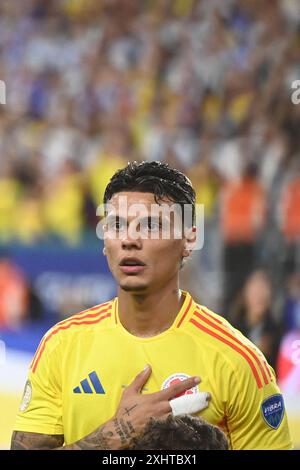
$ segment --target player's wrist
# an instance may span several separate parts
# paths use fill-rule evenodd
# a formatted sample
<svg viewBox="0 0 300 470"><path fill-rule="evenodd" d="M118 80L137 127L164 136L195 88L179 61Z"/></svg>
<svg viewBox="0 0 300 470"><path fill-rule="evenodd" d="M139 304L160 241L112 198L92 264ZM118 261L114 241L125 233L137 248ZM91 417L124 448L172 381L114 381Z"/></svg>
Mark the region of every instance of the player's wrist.
<svg viewBox="0 0 300 470"><path fill-rule="evenodd" d="M109 448L111 450L119 450L128 448L129 444L131 440L136 434L135 428L131 420L122 418L123 417L114 416L111 420L106 423L101 431L101 436L105 438L105 443ZM101 442L103 445L103 440Z"/></svg>

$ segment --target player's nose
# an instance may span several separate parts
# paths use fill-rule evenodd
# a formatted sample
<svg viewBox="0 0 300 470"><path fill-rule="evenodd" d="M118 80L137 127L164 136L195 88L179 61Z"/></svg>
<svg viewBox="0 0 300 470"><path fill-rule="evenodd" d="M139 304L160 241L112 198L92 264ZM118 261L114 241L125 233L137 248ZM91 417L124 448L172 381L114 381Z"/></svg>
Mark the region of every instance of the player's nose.
<svg viewBox="0 0 300 470"><path fill-rule="evenodd" d="M127 232L122 238L122 248L125 249L136 249L140 250L142 247L142 240L140 234L136 233L130 233L130 230L127 230Z"/></svg>
<svg viewBox="0 0 300 470"><path fill-rule="evenodd" d="M142 243L140 239L138 240L133 240L125 239L123 240L122 241L122 248L125 249L138 249L138 250L142 249Z"/></svg>

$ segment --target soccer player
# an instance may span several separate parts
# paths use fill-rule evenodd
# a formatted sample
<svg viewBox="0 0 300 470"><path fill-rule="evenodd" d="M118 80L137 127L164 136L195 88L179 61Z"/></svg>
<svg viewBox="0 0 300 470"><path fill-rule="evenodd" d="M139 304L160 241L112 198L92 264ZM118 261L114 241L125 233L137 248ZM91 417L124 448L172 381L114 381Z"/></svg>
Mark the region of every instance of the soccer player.
<svg viewBox="0 0 300 470"><path fill-rule="evenodd" d="M200 417L195 417L188 415L175 416L171 415L164 419L155 419L151 418L145 427L142 433L139 437L133 439L129 447L132 450L228 450L228 442L224 433L218 427L208 423Z"/></svg>
<svg viewBox="0 0 300 470"><path fill-rule="evenodd" d="M105 191L104 250L111 271L118 285L118 296L114 299L64 320L52 328L43 338L32 361L12 440L12 449L120 449L128 447L132 438L140 434L150 417L163 418L174 412L174 400L184 394L192 400L205 391L211 394L210 406L202 407L201 416L207 421L220 427L227 434L230 449L292 449L283 397L277 385L274 373L259 350L224 319L193 300L190 294L179 289L179 272L183 263L191 254L197 243L197 233L193 221L195 213L195 193L188 178L182 173L159 162L129 163L113 176ZM163 211L159 214L152 209L165 209L175 205L174 212ZM187 206L192 211L178 210ZM182 217L185 212L193 217Z"/></svg>

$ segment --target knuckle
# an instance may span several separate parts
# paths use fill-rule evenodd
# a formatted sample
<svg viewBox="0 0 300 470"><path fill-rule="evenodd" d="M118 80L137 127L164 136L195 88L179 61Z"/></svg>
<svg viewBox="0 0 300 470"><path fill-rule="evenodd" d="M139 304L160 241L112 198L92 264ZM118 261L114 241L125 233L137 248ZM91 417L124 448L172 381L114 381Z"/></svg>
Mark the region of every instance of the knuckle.
<svg viewBox="0 0 300 470"><path fill-rule="evenodd" d="M179 392L187 390L193 386L193 384L192 380L187 379L187 380L174 385L174 392Z"/></svg>
<svg viewBox="0 0 300 470"><path fill-rule="evenodd" d="M175 391L173 392L178 392L186 389L186 384L180 383L179 383L175 385L173 390Z"/></svg>
<svg viewBox="0 0 300 470"><path fill-rule="evenodd" d="M124 397L128 396L129 392L130 394L130 389L129 387L125 387L123 390L122 396Z"/></svg>
<svg viewBox="0 0 300 470"><path fill-rule="evenodd" d="M157 414L154 414L158 417L162 416L171 411L171 407L168 401L162 403L158 406L156 408L155 413Z"/></svg>

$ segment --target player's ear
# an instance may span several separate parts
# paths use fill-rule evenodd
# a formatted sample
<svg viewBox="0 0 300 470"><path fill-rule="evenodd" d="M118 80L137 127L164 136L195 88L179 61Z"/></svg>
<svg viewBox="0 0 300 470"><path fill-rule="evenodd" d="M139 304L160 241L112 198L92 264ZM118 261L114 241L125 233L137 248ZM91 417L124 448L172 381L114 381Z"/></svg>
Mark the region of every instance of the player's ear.
<svg viewBox="0 0 300 470"><path fill-rule="evenodd" d="M185 228L184 244L184 248L182 256L185 258L189 257L194 249L196 244L197 238L197 231L196 226L192 226L194 227Z"/></svg>
<svg viewBox="0 0 300 470"><path fill-rule="evenodd" d="M106 256L106 249L104 245L103 251L103 255Z"/></svg>

